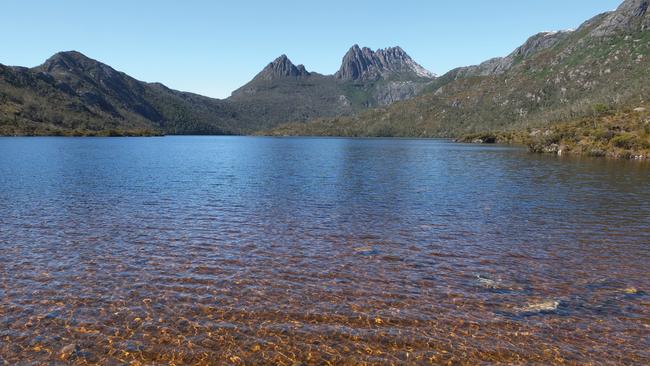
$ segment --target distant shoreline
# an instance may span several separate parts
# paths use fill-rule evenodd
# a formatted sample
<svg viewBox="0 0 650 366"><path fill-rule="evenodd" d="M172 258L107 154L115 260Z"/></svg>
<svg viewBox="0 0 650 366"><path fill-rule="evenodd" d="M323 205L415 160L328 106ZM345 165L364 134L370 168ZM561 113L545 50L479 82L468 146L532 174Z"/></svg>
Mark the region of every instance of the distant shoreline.
<svg viewBox="0 0 650 366"><path fill-rule="evenodd" d="M401 136L360 136L301 134L300 128L294 130L283 128L264 131L248 135L218 134L166 134L161 131L146 129L120 130L116 129L100 130L76 130L4 131L0 128L0 137L153 137L176 136L237 136L270 137L337 138L416 139L445 139L460 143L477 144L498 144L527 147L530 152L542 154L569 155L600 157L621 160L650 160L650 105L646 103L641 106L616 110L604 108L597 108L592 115L583 117L579 119L561 123L556 123L543 127L520 130L471 133L457 137Z"/></svg>

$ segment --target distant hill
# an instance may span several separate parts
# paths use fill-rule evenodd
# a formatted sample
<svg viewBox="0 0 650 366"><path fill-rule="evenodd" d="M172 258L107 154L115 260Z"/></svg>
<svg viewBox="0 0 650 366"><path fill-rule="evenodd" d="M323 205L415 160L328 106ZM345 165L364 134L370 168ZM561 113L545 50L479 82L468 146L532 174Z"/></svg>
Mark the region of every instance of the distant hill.
<svg viewBox="0 0 650 366"><path fill-rule="evenodd" d="M391 48L374 52L364 47L362 59L344 58L340 74L327 76L308 72L303 65L296 66L284 55L271 63L251 81L233 93L231 98L220 100L170 89L161 84L141 82L104 64L75 51L58 53L36 68L13 67L0 65L0 134L91 134L108 131L119 134L246 134L265 128L271 128L288 121L305 121L315 118L348 115L361 110L413 97L435 78L416 63L400 48ZM359 75L344 75L345 70L360 70ZM355 45L349 54L361 49Z"/></svg>
<svg viewBox="0 0 650 366"><path fill-rule="evenodd" d="M601 14L587 21L576 30L540 33L532 37L508 56L492 59L478 65L455 69L429 83L417 97L360 113L349 117L327 118L307 123L286 124L266 133L277 135L394 136L443 137L475 132L512 130L532 126L546 125L554 122L578 118L592 112L598 105L613 108L641 104L648 99L650 91L650 16L648 10L649 0L627 0L615 11Z"/></svg>
<svg viewBox="0 0 650 366"><path fill-rule="evenodd" d="M227 103L198 95L171 90L160 84L151 84L139 81L106 65L73 51L57 53L40 66L31 69L20 67L11 67L0 65L0 134L55 134L76 131L81 133L106 130L133 131L159 131L176 134L207 133L219 134L237 131L236 110Z"/></svg>

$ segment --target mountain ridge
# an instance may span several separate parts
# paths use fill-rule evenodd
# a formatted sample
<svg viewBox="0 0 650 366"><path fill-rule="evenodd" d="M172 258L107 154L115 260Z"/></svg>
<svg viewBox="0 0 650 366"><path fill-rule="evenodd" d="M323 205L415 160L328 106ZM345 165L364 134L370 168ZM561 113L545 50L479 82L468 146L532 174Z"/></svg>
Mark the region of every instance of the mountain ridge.
<svg viewBox="0 0 650 366"><path fill-rule="evenodd" d="M375 51L366 48L368 66L364 70L373 73L371 78L366 74L348 78L338 76L340 74L326 75L315 72L308 72L303 65L294 65L286 55L282 55L269 64L250 81L233 92L227 100L262 112L257 114L257 123L264 127L273 126L279 122L294 121L306 121L321 117L333 117L349 115L372 107L386 105L413 97L423 90L435 78L416 63L399 46ZM361 48L355 44L342 59L341 69L345 69L349 53Z"/></svg>
<svg viewBox="0 0 650 366"><path fill-rule="evenodd" d="M296 123L286 124L266 133L276 135L396 136L421 137L454 137L464 134L542 126L586 115L603 105L614 108L643 103L650 94L650 19L647 0L626 0L614 11L600 14L588 20L573 31L545 32L533 36L507 56L489 60L481 64L457 68L439 77L416 97L387 106L364 111L349 117L316 120L306 124Z"/></svg>
<svg viewBox="0 0 650 366"><path fill-rule="evenodd" d="M355 43L343 57L341 68L334 75L337 79L348 80L364 80L385 78L388 79L410 74L418 77L432 79L436 76L418 64L399 46L382 49L374 51L366 47L361 48Z"/></svg>
<svg viewBox="0 0 650 366"><path fill-rule="evenodd" d="M272 133L303 134L430 136L451 136L460 133L544 123L584 113L597 104L618 105L644 99L648 92L649 31L650 27L649 0L626 0L614 11L596 15L575 30L537 33L508 55L488 60L480 64L457 68L437 77L425 70L398 46L375 50L355 45L344 55L340 68L333 76L310 72L302 65L296 65L285 55L276 58L250 81L225 99L215 99L171 89L159 83L145 83L75 51L57 53L34 69L0 65L0 134L44 134L71 131L96 131L104 129L149 129L169 134L245 134L276 128ZM299 122L289 125L277 126L286 122Z"/></svg>
<svg viewBox="0 0 650 366"><path fill-rule="evenodd" d="M323 75L309 71L302 65L295 65L286 55L282 55L271 62L248 83L237 90L227 99L217 99L171 89L162 84L143 82L77 51L57 52L40 65L32 68L3 66L0 75L0 134L92 133L105 129L127 131L132 129L157 131L167 134L246 134L260 129L273 127L283 122L346 115L377 105L383 105L414 96L430 80L407 76L397 85L385 82L381 76L370 81L362 80L348 81L336 79L334 75Z"/></svg>

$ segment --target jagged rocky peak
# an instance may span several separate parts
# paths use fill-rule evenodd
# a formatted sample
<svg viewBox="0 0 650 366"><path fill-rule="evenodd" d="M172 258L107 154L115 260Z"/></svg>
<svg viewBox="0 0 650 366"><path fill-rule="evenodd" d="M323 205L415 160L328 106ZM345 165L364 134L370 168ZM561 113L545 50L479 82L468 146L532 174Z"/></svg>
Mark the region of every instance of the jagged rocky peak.
<svg viewBox="0 0 650 366"><path fill-rule="evenodd" d="M297 78L311 75L310 74L303 65L294 65L286 55L282 55L269 64L254 78L260 80L272 80L280 78Z"/></svg>
<svg viewBox="0 0 650 366"><path fill-rule="evenodd" d="M650 6L650 0L626 0L614 11L606 15L600 25L595 28L591 34L597 37L610 36L618 33L625 32L646 31L650 29L650 13L648 10Z"/></svg>
<svg viewBox="0 0 650 366"><path fill-rule="evenodd" d="M335 75L337 78L345 80L367 80L383 78L388 78L396 76L407 76L423 78L433 78L436 76L418 64L400 47L393 47L374 51L366 47L362 48L355 44L346 54L343 59L341 67Z"/></svg>

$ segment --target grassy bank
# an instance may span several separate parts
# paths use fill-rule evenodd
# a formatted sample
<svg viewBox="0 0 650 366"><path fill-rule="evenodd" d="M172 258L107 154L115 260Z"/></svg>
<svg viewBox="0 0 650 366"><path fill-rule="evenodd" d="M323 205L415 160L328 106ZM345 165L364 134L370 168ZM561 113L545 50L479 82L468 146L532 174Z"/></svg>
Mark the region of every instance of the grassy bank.
<svg viewBox="0 0 650 366"><path fill-rule="evenodd" d="M472 143L509 143L524 144L528 146L530 151L538 153L569 154L592 156L598 156L622 159L650 159L650 104L640 106L619 110L612 110L603 105L594 106L594 111L592 115L568 122L555 124L544 128L535 129L533 128L522 131L494 132L466 135L456 141Z"/></svg>

